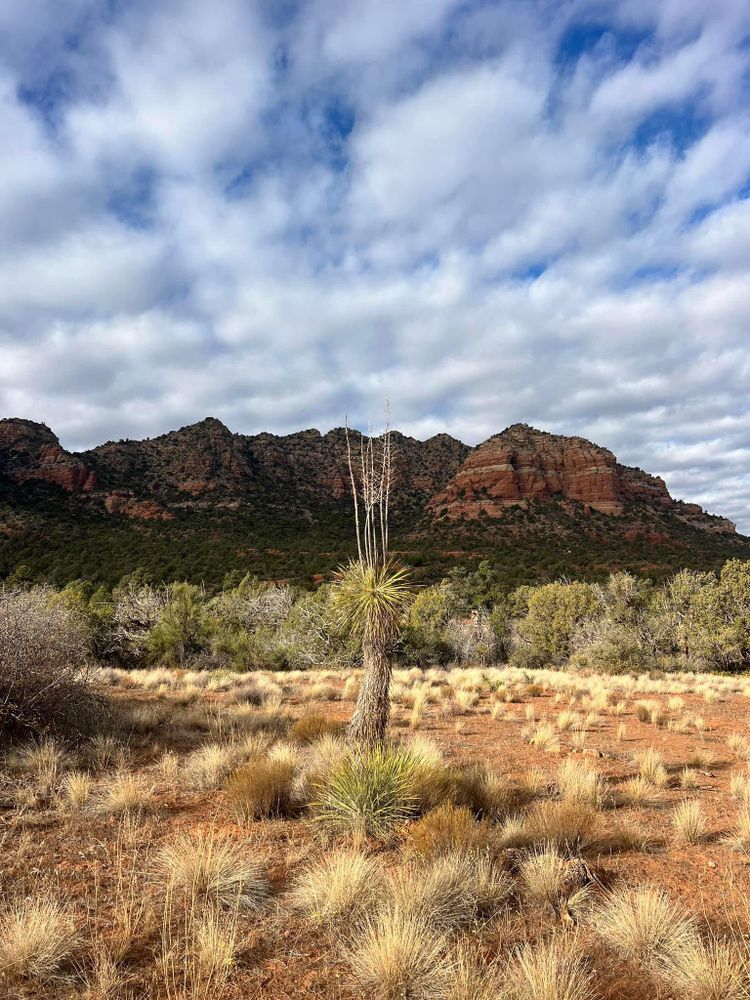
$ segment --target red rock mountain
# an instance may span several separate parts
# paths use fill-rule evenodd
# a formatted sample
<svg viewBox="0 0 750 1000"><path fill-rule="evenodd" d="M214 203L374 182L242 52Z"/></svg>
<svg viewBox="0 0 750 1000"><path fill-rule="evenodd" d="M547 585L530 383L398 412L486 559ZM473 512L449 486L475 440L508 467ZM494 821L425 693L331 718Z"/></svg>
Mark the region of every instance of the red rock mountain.
<svg viewBox="0 0 750 1000"><path fill-rule="evenodd" d="M314 429L283 436L262 433L254 436L234 434L214 417L149 440L110 442L78 455L65 451L47 426L20 419L0 419L0 474L16 484L41 480L100 505L112 516L169 520L181 509L234 508L281 491L286 498L293 494L302 505L339 501L350 493L345 432L340 428L323 434ZM509 507L525 507L532 501L554 501L616 516L631 508L673 514L688 523L714 532L733 533L734 525L725 519L706 515L698 506L673 500L662 479L618 463L613 453L584 439L546 433L518 423L472 448L442 433L423 442L394 432L394 503L423 511L437 520L472 520L484 515L500 519ZM361 437L354 431L351 436L356 454Z"/></svg>
<svg viewBox="0 0 750 1000"><path fill-rule="evenodd" d="M20 419L0 420L0 579L17 572L59 582L80 578L112 585L137 568L160 580L186 579L218 586L229 573L316 585L353 553L354 544L345 430L307 430L285 436L232 434L218 419L209 419L145 441L110 442L76 455L65 450L47 426ZM736 533L733 523L671 498L663 480L618 463L613 453L581 438L549 434L516 424L472 449L445 434L421 441L394 432L393 547L421 582L442 578L457 565L489 560L508 586L565 576L598 579L617 567L660 579L679 568L716 569L729 557L750 558L750 539ZM350 434L356 462L360 436Z"/></svg>

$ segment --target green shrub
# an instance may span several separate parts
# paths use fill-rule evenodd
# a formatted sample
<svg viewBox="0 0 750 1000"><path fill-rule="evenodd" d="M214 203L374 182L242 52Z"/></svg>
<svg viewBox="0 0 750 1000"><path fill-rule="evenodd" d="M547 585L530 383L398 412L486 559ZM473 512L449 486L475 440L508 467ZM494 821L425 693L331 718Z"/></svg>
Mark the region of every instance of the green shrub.
<svg viewBox="0 0 750 1000"><path fill-rule="evenodd" d="M603 611L597 591L592 585L578 582L569 583L555 582L538 587L528 596L528 613L516 624L521 644L527 646L537 654L546 657L551 661L559 660L569 655L571 648L571 641L576 627L585 619L595 617Z"/></svg>

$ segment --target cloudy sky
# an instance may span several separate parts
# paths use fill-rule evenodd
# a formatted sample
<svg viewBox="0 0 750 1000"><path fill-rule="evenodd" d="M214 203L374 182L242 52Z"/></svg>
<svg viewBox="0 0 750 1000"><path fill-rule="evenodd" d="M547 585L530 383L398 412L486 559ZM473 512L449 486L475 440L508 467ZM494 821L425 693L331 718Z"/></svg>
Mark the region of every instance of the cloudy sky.
<svg viewBox="0 0 750 1000"><path fill-rule="evenodd" d="M0 11L0 413L43 420L73 449L115 438L151 436L214 414L235 431L287 431L377 420L387 394L397 427L420 438L444 430L474 444L515 421L592 438L623 460L664 476L673 494L732 517L750 533L750 8L746 0L226 0L6 0Z"/></svg>

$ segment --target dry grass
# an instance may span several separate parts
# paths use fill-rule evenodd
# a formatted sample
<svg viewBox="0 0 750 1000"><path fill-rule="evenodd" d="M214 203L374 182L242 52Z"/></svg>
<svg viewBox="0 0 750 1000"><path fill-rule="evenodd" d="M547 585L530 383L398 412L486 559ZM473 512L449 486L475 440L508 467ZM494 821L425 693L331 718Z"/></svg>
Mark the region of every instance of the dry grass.
<svg viewBox="0 0 750 1000"><path fill-rule="evenodd" d="M245 823L258 818L287 815L294 810L294 781L296 770L295 765L284 759L266 759L260 758L252 760L239 769L230 777L225 786L225 793L230 804L238 819Z"/></svg>
<svg viewBox="0 0 750 1000"><path fill-rule="evenodd" d="M657 803L661 797L661 790L640 775L623 782L618 791L618 795L621 801L630 805L647 806Z"/></svg>
<svg viewBox="0 0 750 1000"><path fill-rule="evenodd" d="M93 780L86 772L78 771L71 771L64 775L59 788L61 800L65 808L75 813L82 812L89 802L93 788Z"/></svg>
<svg viewBox="0 0 750 1000"><path fill-rule="evenodd" d="M240 845L228 840L217 838L213 831L192 833L182 833L172 843L161 850L157 859L158 868L166 879L171 892L186 899L198 898L225 907L257 908L264 902L270 890L264 862L249 857Z"/></svg>
<svg viewBox="0 0 750 1000"><path fill-rule="evenodd" d="M547 722L539 722L528 736L528 742L542 751L548 753L558 753L561 747L559 737L553 726Z"/></svg>
<svg viewBox="0 0 750 1000"><path fill-rule="evenodd" d="M464 942L460 942L453 950L449 958L449 969L445 986L444 1000L495 1000L502 995L502 988L496 963L490 963L474 948Z"/></svg>
<svg viewBox="0 0 750 1000"><path fill-rule="evenodd" d="M208 744L189 754L185 761L182 774L188 787L198 791L205 791L219 788L238 763L238 750L236 746L213 743Z"/></svg>
<svg viewBox="0 0 750 1000"><path fill-rule="evenodd" d="M557 717L557 726L560 732L565 732L575 727L580 721L579 717L576 713L569 710L562 710Z"/></svg>
<svg viewBox="0 0 750 1000"><path fill-rule="evenodd" d="M6 908L0 914L0 977L49 980L59 973L61 965L72 955L76 942L75 924L69 909L54 899L33 897Z"/></svg>
<svg viewBox="0 0 750 1000"><path fill-rule="evenodd" d="M561 898L567 879L567 864L557 850L550 848L540 848L534 851L521 862L519 876L525 897L534 905L553 905Z"/></svg>
<svg viewBox="0 0 750 1000"><path fill-rule="evenodd" d="M733 827L726 839L727 843L736 850L746 852L750 851L750 808L746 803L739 810L736 816Z"/></svg>
<svg viewBox="0 0 750 1000"><path fill-rule="evenodd" d="M446 802L432 810L416 821L408 825L404 834L407 853L428 858L451 853L470 854L488 850L494 839L493 829L486 820L478 821L468 808L456 806L450 802Z"/></svg>
<svg viewBox="0 0 750 1000"><path fill-rule="evenodd" d="M493 915L508 901L512 883L506 873L486 856L454 855L435 858L426 865L414 865L399 869L394 874L392 888L393 907L403 914L413 913L435 930L445 932L468 926L475 921Z"/></svg>
<svg viewBox="0 0 750 1000"><path fill-rule="evenodd" d="M665 766L663 756L653 748L649 748L636 755L636 763L638 767L640 777L651 785L656 788L664 788L668 783L668 774Z"/></svg>
<svg viewBox="0 0 750 1000"><path fill-rule="evenodd" d="M153 804L153 791L140 776L127 773L121 773L105 779L97 797L96 806L98 812L108 815L119 815L141 813L147 811Z"/></svg>
<svg viewBox="0 0 750 1000"><path fill-rule="evenodd" d="M747 1000L750 984L743 959L734 944L718 941L702 942L697 935L680 943L679 947L672 948L662 972L662 977L676 996L688 1000Z"/></svg>
<svg viewBox="0 0 750 1000"><path fill-rule="evenodd" d="M698 777L698 773L696 769L685 767L680 774L680 787L685 790L692 790L698 787L699 782Z"/></svg>
<svg viewBox="0 0 750 1000"><path fill-rule="evenodd" d="M557 782L562 798L566 801L598 808L603 804L606 792L605 782L601 775L569 757L559 768Z"/></svg>
<svg viewBox="0 0 750 1000"><path fill-rule="evenodd" d="M516 952L507 969L504 995L510 1000L593 1000L595 994L592 987L593 973L584 965L578 943L575 938L555 936L545 941L526 944Z"/></svg>
<svg viewBox="0 0 750 1000"><path fill-rule="evenodd" d="M619 890L612 893L593 918L595 928L608 944L627 958L636 959L652 967L661 967L675 951L687 945L695 933L693 921L676 909L673 902L663 890L654 886Z"/></svg>
<svg viewBox="0 0 750 1000"><path fill-rule="evenodd" d="M301 873L291 895L291 901L294 908L304 913L311 922L330 925L343 920L349 921L361 918L363 914L373 909L383 898L385 881L382 866L375 858L360 850L347 849L330 852Z"/></svg>
<svg viewBox="0 0 750 1000"><path fill-rule="evenodd" d="M575 853L585 849L596 841L599 831L598 814L589 805L564 800L559 802L547 801L538 803L530 809L523 823L525 842L552 846L565 851Z"/></svg>
<svg viewBox="0 0 750 1000"><path fill-rule="evenodd" d="M445 953L445 941L414 912L405 913L399 909L389 908L378 913L364 924L348 951L349 964L355 977L366 996L384 1000L443 1000L448 981L450 965Z"/></svg>
<svg viewBox="0 0 750 1000"><path fill-rule="evenodd" d="M683 845L694 845L700 843L705 836L706 830L706 821L700 804L696 799L682 801L674 810L672 816L672 824L676 841Z"/></svg>
<svg viewBox="0 0 750 1000"><path fill-rule="evenodd" d="M340 735L342 731L341 724L333 721L318 711L311 711L304 714L292 724L289 730L289 736L300 743L309 744L324 736L333 736Z"/></svg>
<svg viewBox="0 0 750 1000"><path fill-rule="evenodd" d="M210 1000L222 994L234 966L239 947L238 932L238 910L236 906L225 912L216 906L202 904L196 896L187 901L174 899L173 885L169 885L165 899L159 967L162 980L161 986L169 1000Z"/></svg>

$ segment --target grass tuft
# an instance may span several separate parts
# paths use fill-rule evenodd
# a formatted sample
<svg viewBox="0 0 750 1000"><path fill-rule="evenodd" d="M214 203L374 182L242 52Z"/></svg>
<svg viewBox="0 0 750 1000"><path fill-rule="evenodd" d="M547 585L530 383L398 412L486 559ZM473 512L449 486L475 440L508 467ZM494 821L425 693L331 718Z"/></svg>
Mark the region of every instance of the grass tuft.
<svg viewBox="0 0 750 1000"><path fill-rule="evenodd" d="M58 973L63 962L71 956L76 940L75 926L70 912L60 902L50 899L32 898L6 908L0 915L0 977L47 980L52 978Z"/></svg>
<svg viewBox="0 0 750 1000"><path fill-rule="evenodd" d="M304 870L298 880L292 894L292 903L294 908L304 913L311 922L330 925L343 920L359 919L383 898L384 878L382 868L376 859L359 850L338 850L327 855Z"/></svg>
<svg viewBox="0 0 750 1000"><path fill-rule="evenodd" d="M225 786L226 796L239 821L245 823L254 819L287 815L293 811L293 785L296 769L293 763L283 759L269 759L259 758L250 761L231 775Z"/></svg>
<svg viewBox="0 0 750 1000"><path fill-rule="evenodd" d="M270 891L264 863L247 857L244 850L232 841L217 838L213 831L193 833L181 833L173 842L162 849L158 856L159 869L167 879L171 892L190 900L199 898L224 907L235 905L246 908L257 908L265 899Z"/></svg>
<svg viewBox="0 0 750 1000"><path fill-rule="evenodd" d="M663 890L655 887L640 887L614 891L594 917L595 928L607 943L627 958L637 959L649 966L657 968L663 965L672 954L689 943L695 931L693 920L678 911L669 897Z"/></svg>

